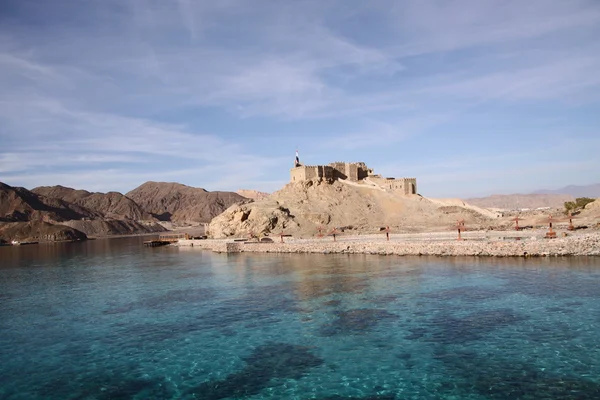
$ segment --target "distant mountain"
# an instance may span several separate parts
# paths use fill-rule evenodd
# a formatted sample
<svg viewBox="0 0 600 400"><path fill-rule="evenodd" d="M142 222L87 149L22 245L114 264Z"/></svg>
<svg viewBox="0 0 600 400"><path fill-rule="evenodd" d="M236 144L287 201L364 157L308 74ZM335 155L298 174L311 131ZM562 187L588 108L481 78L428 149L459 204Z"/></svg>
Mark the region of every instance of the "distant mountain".
<svg viewBox="0 0 600 400"><path fill-rule="evenodd" d="M270 196L270 194L265 192L255 191L257 190L244 189L240 189L236 191L236 193L244 197L254 200L259 200L264 199Z"/></svg>
<svg viewBox="0 0 600 400"><path fill-rule="evenodd" d="M196 188L177 183L167 182L156 182L148 181L125 195L136 202L142 209L162 221L168 221L180 223L207 222L224 211L233 204L248 202L248 199L234 192L207 191L201 188Z"/></svg>
<svg viewBox="0 0 600 400"><path fill-rule="evenodd" d="M520 194L500 195L497 194L485 197L465 199L466 203L481 207L509 210L523 209L527 208L532 209L543 207L562 208L565 202L575 200L574 196L567 194Z"/></svg>
<svg viewBox="0 0 600 400"><path fill-rule="evenodd" d="M90 235L98 236L148 233L164 231L163 227L151 220L152 217L131 200L119 193L95 193L58 186L37 188L31 191L21 187L13 187L0 182L0 227L5 236L16 235L30 235L29 240L39 241L68 240L64 238L80 238Z"/></svg>
<svg viewBox="0 0 600 400"><path fill-rule="evenodd" d="M506 210L529 208L533 209L542 207L561 208L564 206L564 202L573 201L579 197L600 198L600 184L581 186L571 185L555 190L538 190L530 194L519 194L499 195L497 194L485 197L465 199L467 203L481 207L489 208L508 209Z"/></svg>
<svg viewBox="0 0 600 400"><path fill-rule="evenodd" d="M554 190L540 190L533 192L536 194L567 194L577 198L578 197L600 198L600 182L599 184L585 185L577 186L579 185L571 185L561 188Z"/></svg>
<svg viewBox="0 0 600 400"><path fill-rule="evenodd" d="M39 220L58 222L74 219L89 218L91 219L101 217L101 215L78 205L59 199L45 196L41 194L37 194L21 187L13 187L0 182L0 221L5 222L22 222Z"/></svg>
<svg viewBox="0 0 600 400"><path fill-rule="evenodd" d="M101 215L106 218L138 220L153 220L154 218L131 199L122 194L117 192L99 193L93 193L83 190L78 190L58 185L56 186L47 186L34 188L31 192L51 198L57 198L70 203L78 205Z"/></svg>

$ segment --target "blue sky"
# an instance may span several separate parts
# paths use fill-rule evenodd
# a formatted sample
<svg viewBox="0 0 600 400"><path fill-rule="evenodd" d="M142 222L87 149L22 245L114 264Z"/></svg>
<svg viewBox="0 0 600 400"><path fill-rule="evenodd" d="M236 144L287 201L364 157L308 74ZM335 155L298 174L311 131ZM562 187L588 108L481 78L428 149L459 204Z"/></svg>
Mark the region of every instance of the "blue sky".
<svg viewBox="0 0 600 400"><path fill-rule="evenodd" d="M324 164L334 161L363 161L385 176L417 177L420 194L433 197L467 197L600 182L600 2L596 0L549 1L545 0L272 1L116 0L2 0L0 10L0 182L29 188L57 184L94 191L128 191L148 180L173 181L210 190L253 189L272 192L288 182L296 145L305 164Z"/></svg>

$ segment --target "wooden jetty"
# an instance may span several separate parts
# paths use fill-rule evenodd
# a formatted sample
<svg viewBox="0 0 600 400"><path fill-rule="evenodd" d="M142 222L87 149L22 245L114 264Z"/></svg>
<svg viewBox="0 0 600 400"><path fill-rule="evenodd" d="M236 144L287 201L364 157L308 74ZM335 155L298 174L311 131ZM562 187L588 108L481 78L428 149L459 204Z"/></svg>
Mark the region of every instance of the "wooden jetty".
<svg viewBox="0 0 600 400"><path fill-rule="evenodd" d="M187 240L191 237L186 233L181 234L161 234L158 239L151 240L147 241L144 241L144 246L149 247L155 247L167 245L174 243L176 243L181 239Z"/></svg>
<svg viewBox="0 0 600 400"><path fill-rule="evenodd" d="M171 244L173 242L167 241L155 240L152 240L148 241L144 241L144 246L149 247L155 247L167 245Z"/></svg>

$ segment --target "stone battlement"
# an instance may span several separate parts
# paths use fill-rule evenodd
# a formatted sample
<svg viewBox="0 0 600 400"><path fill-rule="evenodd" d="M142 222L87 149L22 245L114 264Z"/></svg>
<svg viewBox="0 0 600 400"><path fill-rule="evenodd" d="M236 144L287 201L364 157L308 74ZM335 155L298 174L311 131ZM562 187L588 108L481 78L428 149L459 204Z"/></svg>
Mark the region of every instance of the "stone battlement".
<svg viewBox="0 0 600 400"><path fill-rule="evenodd" d="M345 164L356 165L365 166L367 165L363 162L348 162L340 161L336 161L331 163L328 165L337 164Z"/></svg>

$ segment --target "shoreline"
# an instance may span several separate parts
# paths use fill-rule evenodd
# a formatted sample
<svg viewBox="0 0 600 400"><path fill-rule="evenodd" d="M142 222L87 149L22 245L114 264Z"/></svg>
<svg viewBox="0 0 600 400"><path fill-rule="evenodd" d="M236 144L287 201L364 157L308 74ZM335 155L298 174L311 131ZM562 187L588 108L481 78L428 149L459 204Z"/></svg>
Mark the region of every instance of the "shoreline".
<svg viewBox="0 0 600 400"><path fill-rule="evenodd" d="M181 240L173 246L191 247L221 253L255 252L260 253L308 253L331 254L364 254L410 256L472 256L495 257L533 257L566 256L600 256L600 232L576 233L552 239L543 238L544 232L492 231L494 232L472 232L463 235L464 240L453 239L447 232L423 234L392 234L388 242L383 235L338 236L335 243L331 237L304 239L284 238L284 243L280 243L280 237L272 238L273 242L267 243L234 241L230 239Z"/></svg>

